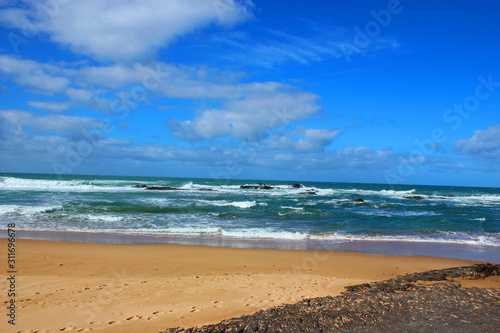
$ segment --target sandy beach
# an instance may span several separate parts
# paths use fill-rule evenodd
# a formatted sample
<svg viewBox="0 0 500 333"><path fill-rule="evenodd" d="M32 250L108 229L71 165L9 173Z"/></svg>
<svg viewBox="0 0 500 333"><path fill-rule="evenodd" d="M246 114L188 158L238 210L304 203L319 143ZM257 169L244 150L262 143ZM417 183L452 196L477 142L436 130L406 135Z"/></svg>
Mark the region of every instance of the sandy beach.
<svg viewBox="0 0 500 333"><path fill-rule="evenodd" d="M248 314L282 304L293 303L308 298L340 294L345 286L389 279L403 274L473 264L471 261L424 257L389 256L348 253L280 250L239 249L174 245L117 245L59 242L21 239L16 242L16 326L7 324L6 295L2 295L2 332L84 332L88 331L109 332L155 332L178 326L187 327L216 323L222 320ZM496 280L470 281L471 285L494 287L500 287L500 281ZM3 250L7 248L7 240L1 240L2 256L2 271L6 272L6 256ZM7 290L9 282L4 276L1 281L2 290Z"/></svg>

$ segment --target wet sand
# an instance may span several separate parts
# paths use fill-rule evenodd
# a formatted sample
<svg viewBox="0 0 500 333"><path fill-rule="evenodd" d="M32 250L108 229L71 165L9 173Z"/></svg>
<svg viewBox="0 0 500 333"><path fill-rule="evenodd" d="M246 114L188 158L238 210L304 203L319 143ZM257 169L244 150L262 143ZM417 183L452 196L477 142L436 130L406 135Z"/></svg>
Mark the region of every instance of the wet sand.
<svg viewBox="0 0 500 333"><path fill-rule="evenodd" d="M345 286L390 279L399 275L436 269L470 265L475 262L463 260L411 256L392 256L334 252L223 248L180 245L126 245L75 243L19 239L16 243L16 326L8 325L6 313L7 297L2 294L1 332L87 332L157 332L176 326L188 327L213 324L225 319L249 314L278 305L294 303L307 298L341 294ZM0 240L2 252L2 272L6 272L6 240ZM480 281L482 287L500 287L499 280ZM4 291L9 283L2 275L1 286Z"/></svg>

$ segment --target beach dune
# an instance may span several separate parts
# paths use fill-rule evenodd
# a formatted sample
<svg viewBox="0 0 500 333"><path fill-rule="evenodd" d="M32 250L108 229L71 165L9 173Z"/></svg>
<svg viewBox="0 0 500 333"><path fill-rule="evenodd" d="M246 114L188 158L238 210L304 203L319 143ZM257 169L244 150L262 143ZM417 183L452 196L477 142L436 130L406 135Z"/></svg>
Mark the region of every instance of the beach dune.
<svg viewBox="0 0 500 333"><path fill-rule="evenodd" d="M308 298L340 294L345 286L389 279L408 273L474 264L470 261L424 257L387 256L350 253L280 250L238 249L174 245L117 245L59 242L21 239L17 241L16 308L16 326L11 325L2 319L2 332L155 332L178 326L187 327L216 323L222 320L247 314L282 304L293 303ZM498 281L475 281L495 287L499 287ZM2 271L6 272L6 256L3 250ZM2 277L1 286L5 291L9 280ZM6 240L0 240L1 249L7 248ZM2 306L2 318L6 318L6 306Z"/></svg>

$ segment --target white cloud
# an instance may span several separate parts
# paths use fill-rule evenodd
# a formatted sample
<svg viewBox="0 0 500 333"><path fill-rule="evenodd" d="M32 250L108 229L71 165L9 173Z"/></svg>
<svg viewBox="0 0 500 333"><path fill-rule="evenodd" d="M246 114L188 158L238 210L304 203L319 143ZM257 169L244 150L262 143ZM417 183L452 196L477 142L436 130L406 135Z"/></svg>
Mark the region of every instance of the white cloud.
<svg viewBox="0 0 500 333"><path fill-rule="evenodd" d="M145 167L151 166L155 163L164 163L158 165L165 165L169 163L180 163L184 166L188 165L208 167L216 171L218 166L225 170L229 162L232 169L246 171L256 168L272 170L275 172L297 170L343 171L347 168L370 172L375 168L382 169L398 162L397 154L391 151L374 151L367 147L349 147L340 151L313 152L305 151L291 153L267 149L255 149L252 144L231 148L209 145L187 148L174 147L162 144L153 144L137 145L130 140L108 137L101 137L97 140L91 140L80 134L99 125L99 120L94 118L85 118L56 115L40 115L23 111L0 111L0 124L2 128L0 139L3 148L2 159L10 163L15 161L53 172L78 172L83 165L92 168L97 164L104 165L122 164L124 173L130 164L141 165ZM82 148L89 153L74 154ZM53 164L57 164L59 169L53 169Z"/></svg>
<svg viewBox="0 0 500 333"><path fill-rule="evenodd" d="M251 9L252 5L250 1L240 2L233 0L170 0L166 1L146 0L87 0L85 1L72 1L39 3L38 1L26 1L23 8L3 8L0 19L5 25L25 30L28 22L32 34L43 32L48 34L53 41L70 46L75 52L85 54L98 59L119 60L137 59L171 43L178 37L192 32L199 28L213 23L227 26L252 18ZM33 21L33 17L38 19Z"/></svg>
<svg viewBox="0 0 500 333"><path fill-rule="evenodd" d="M77 140L85 137L85 131L92 129L96 129L102 127L102 122L98 119L90 117L83 117L60 115L51 114L43 115L39 115L31 112L16 110L4 110L0 112L0 118L2 125L2 132L14 136L27 137L27 132L23 129L30 128L36 134L40 135L55 136L61 136L67 139Z"/></svg>
<svg viewBox="0 0 500 333"><path fill-rule="evenodd" d="M139 64L130 65L118 64L107 66L98 66L80 65L76 67L66 64L55 65L35 62L30 60L20 60L7 56L1 56L0 61L14 64L5 71L17 82L25 86L31 86L28 78L24 79L29 73L44 72L46 84L37 83L37 88L42 89L55 85L51 82L64 81L57 89L70 100L64 102L69 107L79 106L107 114L113 114L124 102L130 110L140 103L147 103L146 99L161 97L209 100L222 103L223 107L212 109L200 110L193 121L180 122L175 120L170 121L169 125L176 136L188 140L209 139L229 135L237 138L254 139L263 135L265 131L313 116L320 109L316 102L318 96L293 86L276 82L260 82L242 83L237 81L241 75L233 72L226 72L202 66L176 66L164 63L158 63L150 67ZM52 101L30 103L30 105L54 111L62 111L63 106Z"/></svg>
<svg viewBox="0 0 500 333"><path fill-rule="evenodd" d="M48 64L42 64L29 60L19 60L8 56L0 55L0 70L8 75L12 75L14 81L24 86L46 92L52 93L57 92L61 92L70 84L70 80L66 77L60 75L60 70L56 66Z"/></svg>
<svg viewBox="0 0 500 333"><path fill-rule="evenodd" d="M288 63L306 64L335 59L345 59L349 61L351 56L358 55L372 54L381 50L390 50L400 48L395 38L378 36L370 40L370 44L363 48L357 47L354 42L354 36L352 30L335 27L330 27L306 20L300 18L300 32L293 32L288 29L276 30L261 30L258 39L238 31L234 32L223 32L213 36L206 48L210 48L220 57L232 62L267 68L273 68ZM222 56L219 51L220 45L229 50ZM294 22L293 26L298 23Z"/></svg>
<svg viewBox="0 0 500 333"><path fill-rule="evenodd" d="M27 101L26 104L35 108L45 110L56 113L64 113L68 110L71 105L67 102L53 102L33 101Z"/></svg>
<svg viewBox="0 0 500 333"><path fill-rule="evenodd" d="M107 132L102 135L92 135L92 140L85 133L101 126L101 120L94 118L48 114L42 115L24 111L12 110L0 111L0 144L2 148L2 160L5 165L16 165L15 163L33 167L30 172L36 171L35 167L48 172L59 172L53 169L53 163L61 165L64 172L82 172L93 169L95 165L111 166L122 165L119 169L126 173L131 164L144 168L154 166L158 168L177 163L183 166L190 165L207 168L214 171L227 170L241 170L241 174L231 176L243 176L254 169L278 174L289 172L314 172L349 176L363 174L369 175L380 181L384 181L384 171L398 166L402 158L408 158L408 153L398 153L390 149L374 150L369 147L346 147L340 150L322 150L340 131L333 129L310 129L301 127L288 133L292 136L298 136L290 146L273 148L254 142L241 143L238 147L227 146L201 145L196 147L182 148L161 144L148 144L138 145L129 140L111 137L112 132ZM440 169L464 168L459 160L453 165L443 164L451 161L440 157L434 157L427 160L422 166ZM85 153L75 156L74 152L83 149ZM297 145L300 140L308 143L303 146ZM287 141L291 137L282 135ZM89 169L78 169L85 166Z"/></svg>
<svg viewBox="0 0 500 333"><path fill-rule="evenodd" d="M454 141L452 145L452 150L457 153L463 155L471 155L489 159L493 159L500 158L500 124L491 126L488 130L477 130L471 139L463 139Z"/></svg>
<svg viewBox="0 0 500 333"><path fill-rule="evenodd" d="M84 66L73 72L67 73L79 79L82 83L104 87L113 89L123 87L132 84L142 83L143 78L147 75L146 68L138 63L131 66L119 64L113 64L115 65L103 66Z"/></svg>
<svg viewBox="0 0 500 333"><path fill-rule="evenodd" d="M238 139L253 140L264 139L269 131L287 125L292 122L306 119L317 113L320 108L316 103L319 96L306 92L292 89L282 84L269 92L265 90L259 94L251 93L249 97L241 99L234 99L227 101L221 109L212 109L200 111L193 121L179 121L173 118L168 124L174 135L185 140L191 140L212 139L216 137L223 137L228 135ZM254 87L243 86L239 88L248 88L252 91Z"/></svg>
<svg viewBox="0 0 500 333"><path fill-rule="evenodd" d="M300 152L315 152L324 150L326 146L327 146L343 131L336 129L312 129L301 126L289 133L275 133L268 139L263 142L263 144L266 148L276 150L288 150ZM298 136L298 139L294 139L293 136Z"/></svg>
<svg viewBox="0 0 500 333"><path fill-rule="evenodd" d="M341 132L340 130L332 129L310 129L300 128L299 134L300 132L302 137L297 143L297 150L302 151L319 151L324 149L334 138L338 136Z"/></svg>
<svg viewBox="0 0 500 333"><path fill-rule="evenodd" d="M66 97L67 95L71 100L83 101L87 101L91 100L91 98L95 96L96 92L88 89L81 89L69 88L65 90Z"/></svg>

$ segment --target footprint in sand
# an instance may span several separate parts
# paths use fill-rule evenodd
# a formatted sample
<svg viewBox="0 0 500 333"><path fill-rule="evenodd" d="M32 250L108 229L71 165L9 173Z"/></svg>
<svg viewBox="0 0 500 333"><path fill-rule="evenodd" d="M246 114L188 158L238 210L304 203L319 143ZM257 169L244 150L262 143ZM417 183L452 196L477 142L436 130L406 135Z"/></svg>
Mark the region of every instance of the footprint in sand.
<svg viewBox="0 0 500 333"><path fill-rule="evenodd" d="M131 316L125 319L128 321L132 321L142 319L142 316L136 315L132 315L134 316Z"/></svg>
<svg viewBox="0 0 500 333"><path fill-rule="evenodd" d="M194 306L190 312L198 312L203 311L203 306Z"/></svg>
<svg viewBox="0 0 500 333"><path fill-rule="evenodd" d="M75 329L77 327L71 326L67 326L65 327L60 329L60 331L67 331Z"/></svg>

